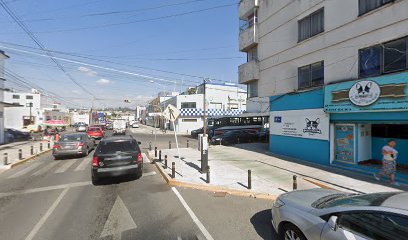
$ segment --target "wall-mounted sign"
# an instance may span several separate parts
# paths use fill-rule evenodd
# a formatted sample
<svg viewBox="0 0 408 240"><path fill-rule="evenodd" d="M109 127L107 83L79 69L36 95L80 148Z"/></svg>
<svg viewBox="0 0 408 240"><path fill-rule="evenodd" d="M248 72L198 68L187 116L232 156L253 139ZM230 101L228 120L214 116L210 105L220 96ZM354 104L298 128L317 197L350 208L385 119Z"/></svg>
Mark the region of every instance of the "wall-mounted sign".
<svg viewBox="0 0 408 240"><path fill-rule="evenodd" d="M324 111L329 113L348 112L358 112L389 111L408 111L408 73L400 73L398 74L393 74L362 80L344 82L325 86L324 107Z"/></svg>
<svg viewBox="0 0 408 240"><path fill-rule="evenodd" d="M306 109L304 110L276 111L270 112L270 133L274 135L315 139L325 140L329 140L329 118L327 114L321 109Z"/></svg>
<svg viewBox="0 0 408 240"><path fill-rule="evenodd" d="M372 81L363 80L363 81L356 82L350 89L349 92L349 98L352 103L358 106L368 106L372 104L377 101L380 96L381 91L379 86L376 82Z"/></svg>

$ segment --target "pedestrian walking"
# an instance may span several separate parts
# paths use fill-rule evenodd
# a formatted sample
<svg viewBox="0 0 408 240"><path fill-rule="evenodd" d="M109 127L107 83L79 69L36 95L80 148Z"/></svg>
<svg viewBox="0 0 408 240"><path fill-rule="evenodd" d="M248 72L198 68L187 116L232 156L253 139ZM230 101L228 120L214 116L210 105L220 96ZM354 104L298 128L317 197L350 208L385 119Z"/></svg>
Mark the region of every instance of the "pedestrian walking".
<svg viewBox="0 0 408 240"><path fill-rule="evenodd" d="M389 176L390 180L390 183L394 185L399 186L400 185L396 182L395 181L396 165L396 160L398 155L398 151L395 148L396 144L397 144L395 140L391 139L392 140L388 140L388 144L383 147L382 150L383 159L382 162L382 169L378 174L374 174L374 178L379 181L381 177L385 176L385 175Z"/></svg>

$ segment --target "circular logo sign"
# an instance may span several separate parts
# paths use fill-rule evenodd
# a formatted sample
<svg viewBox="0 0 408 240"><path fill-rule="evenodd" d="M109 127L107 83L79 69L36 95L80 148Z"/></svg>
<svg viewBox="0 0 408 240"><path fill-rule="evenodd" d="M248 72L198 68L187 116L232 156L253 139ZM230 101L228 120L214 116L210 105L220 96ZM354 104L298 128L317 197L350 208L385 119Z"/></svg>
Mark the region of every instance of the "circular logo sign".
<svg viewBox="0 0 408 240"><path fill-rule="evenodd" d="M376 82L368 80L364 80L356 83L350 88L349 93L349 98L351 102L355 105L360 106L368 106L372 104L377 101L380 96L381 91L379 86Z"/></svg>

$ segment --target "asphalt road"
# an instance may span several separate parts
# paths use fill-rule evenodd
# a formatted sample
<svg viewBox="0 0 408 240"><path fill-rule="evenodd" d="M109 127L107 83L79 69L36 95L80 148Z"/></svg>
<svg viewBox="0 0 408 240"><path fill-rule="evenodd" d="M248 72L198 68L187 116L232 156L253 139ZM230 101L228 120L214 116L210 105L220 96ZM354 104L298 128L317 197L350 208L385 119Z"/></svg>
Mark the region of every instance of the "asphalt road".
<svg viewBox="0 0 408 240"><path fill-rule="evenodd" d="M249 198L232 196L216 197L213 193L189 189L168 187L153 165L144 162L144 176L139 179L125 177L104 180L101 185L93 186L90 181L91 155L83 158L72 158L54 161L50 152L13 169L0 173L0 239L12 240L17 239L122 239L198 239L261 239L276 239L270 223L270 209L272 202ZM148 143L155 138L142 129L128 131L142 142L142 148L148 148ZM158 146L168 147L168 141L174 140L174 136L162 135L157 138ZM180 143L186 143L187 138L180 136Z"/></svg>

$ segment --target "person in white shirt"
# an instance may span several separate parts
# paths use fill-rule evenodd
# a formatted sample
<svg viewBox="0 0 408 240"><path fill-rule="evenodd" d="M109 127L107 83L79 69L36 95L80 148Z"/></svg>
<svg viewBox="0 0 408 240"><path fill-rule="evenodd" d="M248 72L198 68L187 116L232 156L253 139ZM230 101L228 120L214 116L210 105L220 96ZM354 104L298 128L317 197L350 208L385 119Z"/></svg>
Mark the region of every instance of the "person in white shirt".
<svg viewBox="0 0 408 240"><path fill-rule="evenodd" d="M399 184L395 182L396 165L396 160L398 155L398 151L395 148L396 144L395 140L392 139L388 141L388 145L385 145L382 149L383 160L382 163L382 169L378 174L374 174L374 178L377 180L380 180L380 178L386 175L388 175L390 179L390 183L398 186Z"/></svg>

